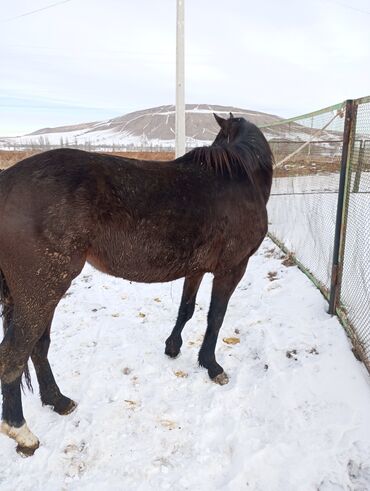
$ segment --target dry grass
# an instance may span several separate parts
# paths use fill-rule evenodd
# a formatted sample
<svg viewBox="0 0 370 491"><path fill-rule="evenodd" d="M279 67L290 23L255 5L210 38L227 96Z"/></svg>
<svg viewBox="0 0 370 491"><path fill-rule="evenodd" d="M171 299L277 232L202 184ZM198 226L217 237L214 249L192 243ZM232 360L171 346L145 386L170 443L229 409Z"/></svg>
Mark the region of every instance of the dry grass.
<svg viewBox="0 0 370 491"><path fill-rule="evenodd" d="M288 253L285 257L282 262L283 265L287 267L295 266L296 264L294 257L292 253Z"/></svg>
<svg viewBox="0 0 370 491"><path fill-rule="evenodd" d="M333 157L314 156L306 157L302 157L296 156L281 167L275 168L274 171L274 177L292 177L322 174L339 173L340 169L341 158L339 156ZM274 161L278 162L285 156L277 154Z"/></svg>
<svg viewBox="0 0 370 491"><path fill-rule="evenodd" d="M146 160L159 160L166 161L171 160L175 158L175 156L174 152L110 152L110 154L111 154L123 157L139 159Z"/></svg>
<svg viewBox="0 0 370 491"><path fill-rule="evenodd" d="M0 169L5 169L12 166L13 165L19 161L26 158L38 153L40 152L30 150L26 151L8 151L0 150Z"/></svg>
<svg viewBox="0 0 370 491"><path fill-rule="evenodd" d="M12 166L19 161L41 152L36 150L18 151L10 151L0 150L0 169L5 169ZM174 152L110 152L110 154L119 156L124 157L140 159L147 160L160 160L165 161L170 160L174 158Z"/></svg>

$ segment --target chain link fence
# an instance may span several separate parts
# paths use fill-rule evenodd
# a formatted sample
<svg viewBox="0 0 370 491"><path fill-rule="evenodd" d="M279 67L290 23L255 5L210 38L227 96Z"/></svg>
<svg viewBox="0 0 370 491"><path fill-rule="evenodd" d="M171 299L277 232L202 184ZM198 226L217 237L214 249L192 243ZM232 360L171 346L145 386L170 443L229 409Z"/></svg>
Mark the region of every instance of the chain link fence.
<svg viewBox="0 0 370 491"><path fill-rule="evenodd" d="M345 177L345 185L343 201L342 226L336 300L335 305L336 311L352 338L355 355L367 365L370 371L370 97L358 100L353 102L353 119L349 141L349 149Z"/></svg>
<svg viewBox="0 0 370 491"><path fill-rule="evenodd" d="M338 315L352 340L355 355L362 360L370 371L370 125L370 97L352 101L348 101L308 114L261 127L271 146L277 164L269 204L269 235L298 265L310 278L329 301L329 311Z"/></svg>

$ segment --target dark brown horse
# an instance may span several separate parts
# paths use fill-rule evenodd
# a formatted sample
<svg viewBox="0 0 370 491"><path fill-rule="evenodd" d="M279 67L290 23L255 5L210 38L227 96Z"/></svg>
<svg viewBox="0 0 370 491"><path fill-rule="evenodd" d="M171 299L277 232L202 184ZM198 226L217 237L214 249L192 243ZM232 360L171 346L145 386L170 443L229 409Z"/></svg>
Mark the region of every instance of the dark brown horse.
<svg viewBox="0 0 370 491"><path fill-rule="evenodd" d="M250 257L259 247L267 231L266 205L270 191L272 176L272 155L268 144L258 127L245 120L230 115L230 119L216 118L221 129L211 147L200 147L171 162L142 161L68 149L53 150L25 159L0 174L0 300L3 306L4 337L0 346L0 374L3 400L2 431L17 441L19 451L31 455L40 443L28 428L23 416L20 387L22 374L27 372L27 361L31 357L36 370L42 404L51 405L58 414L69 414L77 405L60 392L47 359L51 325L56 306L87 261L103 272L137 282L165 282L185 277L182 297L176 324L166 343L165 353L173 358L179 354L182 343L181 333L185 324L193 315L196 295L204 274L210 271L214 276L207 330L199 354L199 364L207 369L211 379L222 385L229 380L215 357L215 346L230 297L243 275Z"/></svg>

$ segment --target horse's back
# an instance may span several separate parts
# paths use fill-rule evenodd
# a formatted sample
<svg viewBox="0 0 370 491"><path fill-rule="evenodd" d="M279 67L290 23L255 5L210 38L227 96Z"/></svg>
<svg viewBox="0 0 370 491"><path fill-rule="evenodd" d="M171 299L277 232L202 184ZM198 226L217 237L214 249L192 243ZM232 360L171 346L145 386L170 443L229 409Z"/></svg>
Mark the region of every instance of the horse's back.
<svg viewBox="0 0 370 491"><path fill-rule="evenodd" d="M69 149L57 149L33 156L20 162L0 175L0 214L3 218L0 228L0 247L11 248L15 243L34 244L34 250L59 250L66 254L73 250L81 250L94 265L106 272L138 281L168 281L200 270L213 272L219 268L228 269L232 264L247 257L265 234L267 220L264 202L251 194L244 183L218 177L198 166L187 164L137 161L112 156Z"/></svg>

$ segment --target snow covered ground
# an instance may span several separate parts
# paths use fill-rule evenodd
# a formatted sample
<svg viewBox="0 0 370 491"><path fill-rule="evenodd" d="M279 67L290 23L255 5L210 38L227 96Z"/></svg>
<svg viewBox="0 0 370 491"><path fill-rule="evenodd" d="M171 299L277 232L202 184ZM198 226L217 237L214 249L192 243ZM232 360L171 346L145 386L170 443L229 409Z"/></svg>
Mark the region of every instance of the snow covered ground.
<svg viewBox="0 0 370 491"><path fill-rule="evenodd" d="M175 490L336 491L343 490L364 491L370 489L370 388L368 376L352 354L345 334L337 320L326 313L327 304L307 278L295 267L283 266L280 251L267 239L252 260L246 274L231 300L218 345L218 359L230 376L230 384L220 387L209 381L206 370L197 367L197 354L204 332L212 277L206 277L198 297L195 315L184 330L182 355L173 361L164 355L164 343L174 323L181 293L182 281L169 284L138 285L103 275L87 266L61 303L55 316L50 360L62 391L79 403L77 411L63 418L40 404L35 380L35 393L24 396L24 409L30 427L40 439L42 445L32 458L24 459L16 454L14 441L0 435L0 490L7 490ZM238 344L227 344L222 338L239 338Z"/></svg>
<svg viewBox="0 0 370 491"><path fill-rule="evenodd" d="M268 205L270 232L285 245L310 272L329 290L331 282L335 229L337 210L339 179L339 173L277 178L273 181L272 193ZM368 338L368 330L370 314L370 276L368 266L370 235L370 216L368 211L370 204L370 172L361 172L358 192L352 192L355 186L356 172L352 172L349 188L351 190L348 206L343 272L340 300L347 310L347 316L354 325L366 351L370 357L370 346Z"/></svg>
<svg viewBox="0 0 370 491"><path fill-rule="evenodd" d="M320 282L328 288L330 288L333 249L334 243L339 181L339 173L299 176L278 178L273 180L272 193L268 204L269 222L269 229L272 234L283 243Z"/></svg>

